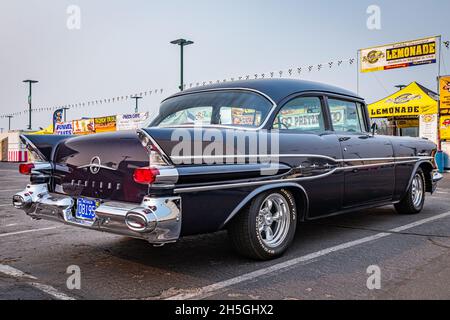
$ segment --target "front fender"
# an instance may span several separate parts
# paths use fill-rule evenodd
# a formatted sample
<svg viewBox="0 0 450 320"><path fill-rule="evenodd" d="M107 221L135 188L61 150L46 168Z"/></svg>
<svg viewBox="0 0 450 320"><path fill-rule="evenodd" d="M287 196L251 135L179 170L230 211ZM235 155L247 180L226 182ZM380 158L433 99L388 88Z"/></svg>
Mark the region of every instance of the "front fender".
<svg viewBox="0 0 450 320"><path fill-rule="evenodd" d="M235 208L227 218L223 224L221 225L220 229L223 229L240 211L242 209L253 199L260 194L266 191L275 189L290 188L296 188L303 199L303 204L304 202L305 207L303 211L303 215L299 218L304 218L308 212L309 204L309 200L308 195L305 189L300 185L296 183L277 183L275 184L265 185L258 188L254 190L243 199Z"/></svg>

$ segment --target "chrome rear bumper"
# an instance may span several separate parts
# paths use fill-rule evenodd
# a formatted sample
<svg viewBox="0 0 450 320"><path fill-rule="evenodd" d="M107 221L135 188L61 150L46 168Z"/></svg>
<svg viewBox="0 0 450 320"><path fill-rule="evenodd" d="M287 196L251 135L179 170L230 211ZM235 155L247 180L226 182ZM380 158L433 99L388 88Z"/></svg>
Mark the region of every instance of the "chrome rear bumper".
<svg viewBox="0 0 450 320"><path fill-rule="evenodd" d="M145 197L140 205L121 202L102 202L95 211L96 217L94 221L75 218L75 199L66 195L58 194L49 192L46 184L39 185L28 185L24 191L13 195L13 204L16 208L24 210L28 215L35 219L42 219L58 221L64 223L94 230L103 231L146 240L153 244L163 244L177 241L180 237L182 220L181 201L181 197L167 197L161 198Z"/></svg>

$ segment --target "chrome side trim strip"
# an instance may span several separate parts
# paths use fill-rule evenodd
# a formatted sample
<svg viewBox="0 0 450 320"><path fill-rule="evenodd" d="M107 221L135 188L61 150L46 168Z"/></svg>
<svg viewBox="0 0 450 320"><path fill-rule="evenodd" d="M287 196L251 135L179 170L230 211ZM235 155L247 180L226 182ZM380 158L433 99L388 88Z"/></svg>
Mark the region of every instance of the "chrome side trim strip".
<svg viewBox="0 0 450 320"><path fill-rule="evenodd" d="M179 194L183 193L196 192L201 192L215 190L238 188L240 187L259 186L269 184L287 182L294 182L307 181L319 179L324 178L333 174L337 172L351 170L374 167L377 167L389 165L394 165L419 162L423 158L426 160L434 159L432 157L411 157L411 160L400 161L396 162L390 162L371 164L366 165L346 166L335 168L330 171L326 173L315 176L285 179L269 180L249 182L234 183L224 184L212 185L197 187L175 188L173 193ZM406 156L404 159L408 159Z"/></svg>
<svg viewBox="0 0 450 320"><path fill-rule="evenodd" d="M340 162L342 160L337 159L327 156L323 155L303 154L266 154L268 155L260 154L256 155L226 155L196 156L173 156L172 159L177 161L181 160L210 159L240 159L244 158L245 159L250 158L248 159L261 158L280 158L284 157L289 158L318 158L325 159L336 162Z"/></svg>
<svg viewBox="0 0 450 320"><path fill-rule="evenodd" d="M201 192L214 190L229 189L241 187L253 186L257 186L275 183L290 182L297 182L301 181L314 180L322 178L329 176L333 174L337 171L337 168L327 173L321 175L310 177L293 178L289 179L268 180L251 182L247 182L226 184L205 186L200 187L196 187L178 188L174 189L174 193L180 194L182 193L197 192Z"/></svg>
<svg viewBox="0 0 450 320"><path fill-rule="evenodd" d="M424 156L398 157L378 158L367 158L345 159L335 159L331 157L323 155L307 154L277 154L257 155L253 154L245 155L241 155L218 155L202 156L204 155L196 156L172 156L171 159L179 161L179 160L202 159L233 159L237 158L239 159L244 158L246 159L263 158L318 158L325 159L336 162L347 162L370 161L386 161L393 160L391 161L408 160L432 160L434 157Z"/></svg>

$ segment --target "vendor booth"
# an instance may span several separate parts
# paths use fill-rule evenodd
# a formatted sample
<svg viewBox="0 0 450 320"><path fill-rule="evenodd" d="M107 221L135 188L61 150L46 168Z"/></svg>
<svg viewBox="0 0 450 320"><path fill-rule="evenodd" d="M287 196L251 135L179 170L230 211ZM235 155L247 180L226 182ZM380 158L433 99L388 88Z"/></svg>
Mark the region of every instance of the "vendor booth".
<svg viewBox="0 0 450 320"><path fill-rule="evenodd" d="M374 121L378 123L383 134L399 136L424 137L438 144L438 95L434 92L416 82L413 82L401 90L383 99L368 106L370 116Z"/></svg>

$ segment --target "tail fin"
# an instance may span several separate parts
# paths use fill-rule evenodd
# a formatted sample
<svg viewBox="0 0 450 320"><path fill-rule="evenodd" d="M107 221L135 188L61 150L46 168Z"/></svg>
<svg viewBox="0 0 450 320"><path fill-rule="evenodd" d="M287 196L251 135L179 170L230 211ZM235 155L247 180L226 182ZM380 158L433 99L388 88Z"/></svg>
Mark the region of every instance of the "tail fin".
<svg viewBox="0 0 450 320"><path fill-rule="evenodd" d="M71 137L72 136L54 135L21 135L20 137L22 142L26 145L27 150L32 153L34 159L42 161L47 161L47 162L52 160L52 154L55 147L62 141Z"/></svg>

